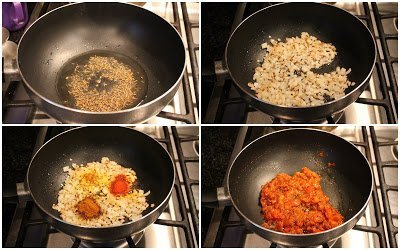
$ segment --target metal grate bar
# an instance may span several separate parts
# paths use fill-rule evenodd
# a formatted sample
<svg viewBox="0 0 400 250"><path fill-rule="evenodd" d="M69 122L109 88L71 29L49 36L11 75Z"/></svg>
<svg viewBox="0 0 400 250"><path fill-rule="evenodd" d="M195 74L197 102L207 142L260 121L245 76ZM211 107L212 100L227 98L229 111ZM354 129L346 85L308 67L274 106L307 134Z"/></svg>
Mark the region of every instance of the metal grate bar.
<svg viewBox="0 0 400 250"><path fill-rule="evenodd" d="M398 142L396 141L386 141L384 142L377 142L378 146L391 146L398 145Z"/></svg>
<svg viewBox="0 0 400 250"><path fill-rule="evenodd" d="M45 232L42 236L41 234L41 239L40 244L43 248L47 246L48 238L49 240L50 230L51 226L47 224L46 225L46 230L45 228L46 234Z"/></svg>
<svg viewBox="0 0 400 250"><path fill-rule="evenodd" d="M34 107L35 105L33 101L29 100L14 100L12 101L11 101L6 104L6 108L13 107Z"/></svg>
<svg viewBox="0 0 400 250"><path fill-rule="evenodd" d="M199 137L197 136L192 136L188 137L180 138L180 141L183 142L188 142L195 141L199 140Z"/></svg>
<svg viewBox="0 0 400 250"><path fill-rule="evenodd" d="M180 114L169 112L161 111L157 116L162 118L174 120L183 122L188 123L192 123L190 118L188 118L187 114Z"/></svg>
<svg viewBox="0 0 400 250"><path fill-rule="evenodd" d="M177 227L182 227L182 228L186 226L186 223L182 221L176 221L160 219L157 219L155 223L161 225Z"/></svg>
<svg viewBox="0 0 400 250"><path fill-rule="evenodd" d="M381 165L383 166L381 167L385 168L387 167L390 168L398 168L398 164L396 163L385 163Z"/></svg>
<svg viewBox="0 0 400 250"><path fill-rule="evenodd" d="M47 224L47 222L45 220L41 219L34 219L36 220L31 220L26 223L27 226L33 226L38 225Z"/></svg>
<svg viewBox="0 0 400 250"><path fill-rule="evenodd" d="M229 215L231 211L232 207L233 206L226 206L223 211L222 218L220 222L220 225L215 239L214 248L218 248L222 247L222 244L224 236L225 230L229 227L243 227L243 229L245 228L243 224L241 223L237 223L237 221L231 224L230 225L229 219Z"/></svg>
<svg viewBox="0 0 400 250"><path fill-rule="evenodd" d="M378 228L372 227L361 225L356 225L353 229L360 231L366 232L379 234L380 233L380 229Z"/></svg>
<svg viewBox="0 0 400 250"><path fill-rule="evenodd" d="M380 18L383 19L393 18L397 18L399 16L397 14L391 13L389 14L380 14Z"/></svg>
<svg viewBox="0 0 400 250"><path fill-rule="evenodd" d="M20 238L20 234L22 227L21 227L23 220L24 212L26 208L27 202L19 202L17 205L9 231L8 236L5 243L5 247L9 248L10 247L20 247L19 243L18 245L17 243Z"/></svg>
<svg viewBox="0 0 400 250"><path fill-rule="evenodd" d="M384 34L383 37L388 40L396 40L398 39L398 35L396 34ZM397 60L397 57L390 57L393 58L396 60Z"/></svg>
<svg viewBox="0 0 400 250"><path fill-rule="evenodd" d="M199 158L197 157L184 157L184 162L198 162L199 160Z"/></svg>
<svg viewBox="0 0 400 250"><path fill-rule="evenodd" d="M131 237L127 237L126 240L128 244L129 248L136 248L136 245Z"/></svg>
<svg viewBox="0 0 400 250"><path fill-rule="evenodd" d="M78 248L80 246L81 240L77 238L75 238L75 239L72 246L70 247L74 248Z"/></svg>
<svg viewBox="0 0 400 250"><path fill-rule="evenodd" d="M196 99L197 100L199 100L198 89L199 85L199 81L198 76L199 76L198 61L196 58L196 52L199 48L198 49L198 44L196 47L192 33L192 28L198 28L199 24L198 23L192 24L190 22L189 15L188 17L187 7L185 2L182 2L181 5L182 9L182 13L184 22L187 39L187 44L188 44L190 60L192 71L194 87ZM198 101L196 103L198 108Z"/></svg>

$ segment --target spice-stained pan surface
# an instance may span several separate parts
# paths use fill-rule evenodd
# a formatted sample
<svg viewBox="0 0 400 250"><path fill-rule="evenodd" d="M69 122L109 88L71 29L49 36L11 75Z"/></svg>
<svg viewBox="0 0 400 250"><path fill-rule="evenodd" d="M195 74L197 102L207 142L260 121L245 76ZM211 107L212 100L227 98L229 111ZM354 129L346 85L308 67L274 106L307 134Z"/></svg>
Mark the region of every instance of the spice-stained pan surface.
<svg viewBox="0 0 400 250"><path fill-rule="evenodd" d="M241 23L232 34L228 42L225 53L225 59L230 74L237 88L244 98L255 108L281 119L293 121L306 121L323 119L344 109L356 100L366 88L375 63L376 53L374 38L366 26L358 18L342 9L327 4L317 3L286 3L274 5L261 10L250 16ZM349 80L356 84L346 89L344 97L317 106L303 107L287 107L273 104L257 98L254 91L249 88L248 83L253 81L254 71L262 62L266 53L265 49L261 49L261 44L269 41L269 36L275 39L280 38L283 42L285 38L300 36L301 32L306 32L324 42L331 43L336 47L337 54L332 64L323 66L323 73L331 72L338 66L348 69L351 68L351 72L348 76Z"/></svg>
<svg viewBox="0 0 400 250"><path fill-rule="evenodd" d="M42 110L61 122L68 123L138 123L143 122L156 115L171 101L179 86L185 66L185 51L182 39L174 27L164 19L149 11L137 6L121 3L78 3L64 6L47 13L31 25L21 39L18 49L18 64L24 85L32 99ZM144 90L139 93L141 100L118 111L97 112L79 109L65 103L65 91L59 83L60 77L72 62L79 62L80 58L90 55L100 55L108 55L130 66L139 77L144 75L146 81Z"/></svg>
<svg viewBox="0 0 400 250"><path fill-rule="evenodd" d="M141 231L154 222L161 214L167 205L174 185L175 171L173 163L168 153L157 141L142 133L131 129L119 127L85 127L70 130L55 137L42 146L33 158L28 169L26 187L35 202L43 213L45 218L56 228L61 231L84 240L103 241L122 239L128 236ZM107 157L124 166L131 167L136 173L140 181L139 187L144 190L150 190L151 194L147 198L148 204L154 204L154 207L149 207L142 213L143 217L135 221L130 221L118 226L96 227L74 225L66 222L60 218L59 212L52 208L53 204L57 204L58 193L67 176L63 169L72 163L83 164L99 160L103 157Z"/></svg>
<svg viewBox="0 0 400 250"><path fill-rule="evenodd" d="M235 159L228 173L228 189L231 200L238 214L249 228L261 236L275 243L287 246L313 246L322 244L339 237L354 226L363 214L368 203L372 190L372 173L368 161L354 145L343 139L332 134L318 130L308 129L288 129L266 135L254 141L244 148ZM280 173L285 173L291 175L299 170L305 166L320 175L322 188L324 192L330 199L332 206L337 209L344 218L343 224L335 228L322 232L303 235L282 233L262 227L263 218L261 214L261 206L259 202L261 188L266 182L270 181ZM327 165L335 163L334 167ZM322 157L320 151L324 152Z"/></svg>

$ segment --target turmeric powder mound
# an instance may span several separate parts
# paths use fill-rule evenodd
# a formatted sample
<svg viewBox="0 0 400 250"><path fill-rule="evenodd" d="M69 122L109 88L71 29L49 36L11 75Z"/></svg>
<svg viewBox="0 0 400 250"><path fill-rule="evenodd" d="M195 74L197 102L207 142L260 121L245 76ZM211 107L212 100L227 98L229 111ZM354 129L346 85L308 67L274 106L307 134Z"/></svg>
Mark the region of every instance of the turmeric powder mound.
<svg viewBox="0 0 400 250"><path fill-rule="evenodd" d="M83 175L81 181L80 179L80 184L86 186L92 186L97 184L98 176L96 172L97 171L91 171L87 173L86 173Z"/></svg>

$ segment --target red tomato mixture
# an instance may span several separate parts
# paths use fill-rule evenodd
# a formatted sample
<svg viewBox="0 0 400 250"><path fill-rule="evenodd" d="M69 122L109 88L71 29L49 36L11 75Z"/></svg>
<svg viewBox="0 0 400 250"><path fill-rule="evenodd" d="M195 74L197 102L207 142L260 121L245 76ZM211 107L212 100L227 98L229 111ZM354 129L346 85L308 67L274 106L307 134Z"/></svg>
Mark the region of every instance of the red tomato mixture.
<svg viewBox="0 0 400 250"><path fill-rule="evenodd" d="M262 206L262 212L264 220L263 227L282 232L294 234L303 234L321 232L335 227L343 223L343 217L329 202L329 198L324 194L320 184L320 176L306 167L303 167L301 172L297 172L292 176L283 173L279 174L271 181L265 184L262 188L260 202Z"/></svg>

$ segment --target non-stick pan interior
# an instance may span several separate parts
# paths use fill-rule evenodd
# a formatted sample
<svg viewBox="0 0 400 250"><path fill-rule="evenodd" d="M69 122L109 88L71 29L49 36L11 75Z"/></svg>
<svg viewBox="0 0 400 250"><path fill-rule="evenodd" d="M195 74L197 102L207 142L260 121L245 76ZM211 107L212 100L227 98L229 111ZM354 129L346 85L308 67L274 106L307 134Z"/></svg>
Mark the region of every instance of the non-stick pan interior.
<svg viewBox="0 0 400 250"><path fill-rule="evenodd" d="M290 3L278 5L262 10L245 20L236 30L233 34L228 44L226 52L226 58L228 67L231 74L236 83L240 85L247 94L255 96L254 92L247 86L248 82L253 81L254 69L260 65L266 53L266 49L261 49L261 44L270 40L269 36L275 39L284 39L289 37L300 36L302 32L307 32L312 35L325 42L331 43L337 48L337 56L331 64L323 66L320 70L314 72L323 73L333 71L338 66L343 67L347 69L351 68L351 72L349 75L349 80L356 83L355 87L350 87L346 90L346 94L359 85L366 79L374 65L375 53L375 47L373 39L368 30L357 18L346 12L330 5L314 3Z"/></svg>
<svg viewBox="0 0 400 250"><path fill-rule="evenodd" d="M131 168L136 172L139 182L139 187L146 192L150 190L151 194L148 197L148 204L154 203L156 208L166 198L172 187L174 180L174 170L171 159L168 154L159 143L145 135L132 129L116 127L87 127L69 131L55 138L43 146L33 159L29 168L28 177L29 187L32 195L36 202L48 213L59 218L59 214L56 210L52 209L52 205L57 203L58 192L67 176L62 167L69 166L73 163L82 164L95 161L100 161L102 157L107 157L125 167ZM149 213L153 209L149 207L143 214Z"/></svg>
<svg viewBox="0 0 400 250"><path fill-rule="evenodd" d="M34 23L24 35L19 46L18 57L20 70L27 83L41 95L54 102L62 104L56 87L57 75L64 64L73 58L91 51L105 51L112 55L114 53L128 57L140 65L146 73L148 80L148 89L147 96L141 104L151 101L160 96L172 87L178 80L183 70L185 62L185 52L182 40L174 28L159 16L139 7L128 4L118 3L80 3L66 6L49 13Z"/></svg>
<svg viewBox="0 0 400 250"><path fill-rule="evenodd" d="M330 199L331 204L348 220L361 210L368 199L371 190L372 180L370 168L368 163L359 150L346 141L331 134L314 130L296 129L278 132L258 139L241 152L234 162L230 170L228 182L230 194L233 202L241 213L254 223L261 225L262 221L261 208L259 202L261 187L267 182L272 180L279 173L286 173L291 175L306 166L320 175L322 187L325 193ZM328 162L335 163L336 167L328 167ZM323 158L319 155L321 151L325 152Z"/></svg>

